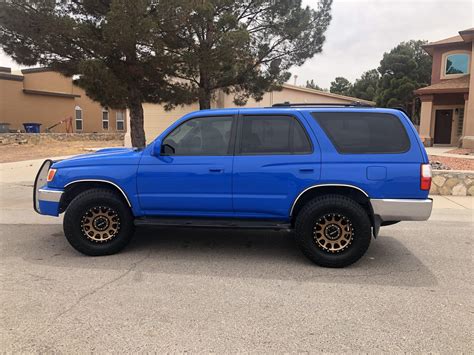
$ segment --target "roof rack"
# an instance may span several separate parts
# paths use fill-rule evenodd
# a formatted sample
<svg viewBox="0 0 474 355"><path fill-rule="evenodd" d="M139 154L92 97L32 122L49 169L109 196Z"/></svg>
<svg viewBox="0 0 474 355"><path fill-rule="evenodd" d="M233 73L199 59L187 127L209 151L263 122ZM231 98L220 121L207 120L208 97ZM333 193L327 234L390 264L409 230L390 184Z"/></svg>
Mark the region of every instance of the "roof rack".
<svg viewBox="0 0 474 355"><path fill-rule="evenodd" d="M359 101L355 101L347 104L337 103L294 103L286 102L273 104L272 107L276 108L280 107L320 107L318 106L327 107L373 107L373 106Z"/></svg>
<svg viewBox="0 0 474 355"><path fill-rule="evenodd" d="M403 112L407 117L411 118L410 114L408 113L404 107L400 106L393 106L395 107L391 107L389 108L393 109Z"/></svg>

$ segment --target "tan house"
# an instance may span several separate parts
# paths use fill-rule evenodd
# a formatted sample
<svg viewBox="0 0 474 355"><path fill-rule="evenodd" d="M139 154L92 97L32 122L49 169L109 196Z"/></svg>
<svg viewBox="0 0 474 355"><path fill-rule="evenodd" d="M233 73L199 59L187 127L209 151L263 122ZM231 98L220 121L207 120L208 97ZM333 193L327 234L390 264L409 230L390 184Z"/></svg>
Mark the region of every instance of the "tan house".
<svg viewBox="0 0 474 355"><path fill-rule="evenodd" d="M290 102L297 103L331 103L348 104L357 101L371 105L375 105L373 101L368 101L346 96L334 94L328 92L311 89L288 84L284 84L281 91L275 91L266 93L261 101L257 102L251 98L244 107L269 107L276 103ZM165 111L163 106L156 104L144 104L144 120L146 139L148 143L154 139L174 122L181 117L186 114L193 111L199 110L199 106L197 103L192 105L180 106L170 111ZM224 94L223 92L219 92L216 98L212 103L212 108L222 108L243 107L237 106L233 103L233 96ZM130 145L130 138L126 135L126 145Z"/></svg>
<svg viewBox="0 0 474 355"><path fill-rule="evenodd" d="M423 47L433 57L431 85L417 90L414 92L422 101L419 133L426 146L438 145L460 145L466 148L474 148L474 93L470 91L470 87L474 87L474 76L469 74L474 70L474 61L472 60L474 52L474 28L458 32L459 35L428 44Z"/></svg>
<svg viewBox="0 0 474 355"><path fill-rule="evenodd" d="M0 68L0 123L8 123L12 131L24 130L23 123L40 123L42 132L63 120L67 120L49 131L59 133L68 131L77 133L108 132L126 131L126 110L116 110L101 106L98 102L91 100L86 94L84 90L73 84L73 80L47 68L41 68L25 69L18 72L12 72L10 68Z"/></svg>

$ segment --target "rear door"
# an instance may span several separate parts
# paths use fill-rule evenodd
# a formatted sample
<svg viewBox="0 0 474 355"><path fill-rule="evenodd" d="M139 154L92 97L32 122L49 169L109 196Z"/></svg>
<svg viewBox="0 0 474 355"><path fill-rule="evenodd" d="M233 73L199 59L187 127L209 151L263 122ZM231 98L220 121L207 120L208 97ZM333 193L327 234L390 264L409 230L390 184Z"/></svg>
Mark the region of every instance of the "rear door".
<svg viewBox="0 0 474 355"><path fill-rule="evenodd" d="M239 121L233 177L234 210L237 216L242 217L275 218L287 218L292 204L299 193L307 187L317 182L320 174L320 155L319 150L314 143L315 139L305 119L296 112L288 113L288 111L263 114L244 110L245 114L239 116Z"/></svg>

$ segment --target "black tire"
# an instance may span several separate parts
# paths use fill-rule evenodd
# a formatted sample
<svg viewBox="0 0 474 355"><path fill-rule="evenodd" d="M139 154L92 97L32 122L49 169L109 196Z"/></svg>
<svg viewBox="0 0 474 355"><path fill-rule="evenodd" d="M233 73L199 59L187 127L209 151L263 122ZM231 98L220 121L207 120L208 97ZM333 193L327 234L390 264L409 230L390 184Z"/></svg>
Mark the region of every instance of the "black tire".
<svg viewBox="0 0 474 355"><path fill-rule="evenodd" d="M304 255L319 266L337 268L348 266L360 259L368 249L371 239L371 225L370 220L364 208L352 199L339 195L325 195L312 200L305 205L298 214L295 221L296 237L297 242Z"/></svg>
<svg viewBox="0 0 474 355"><path fill-rule="evenodd" d="M70 244L78 251L89 256L95 256L110 255L121 251L130 241L134 232L133 216L128 205L115 192L105 189L95 188L83 192L76 196L69 205L65 213L63 223L63 227L65 235ZM97 226L102 227L106 225L111 228L106 230L96 229ZM98 214L95 218L93 214ZM99 226L98 222L102 222ZM104 220L97 220L101 218Z"/></svg>

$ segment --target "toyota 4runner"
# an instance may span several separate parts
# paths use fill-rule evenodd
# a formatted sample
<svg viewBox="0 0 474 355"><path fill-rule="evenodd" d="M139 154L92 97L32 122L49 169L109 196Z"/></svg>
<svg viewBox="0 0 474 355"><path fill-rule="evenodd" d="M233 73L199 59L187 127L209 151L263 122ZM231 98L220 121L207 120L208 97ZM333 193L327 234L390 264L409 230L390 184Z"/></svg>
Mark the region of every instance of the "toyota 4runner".
<svg viewBox="0 0 474 355"><path fill-rule="evenodd" d="M39 171L34 185L34 208L40 214L56 216L64 212L64 233L71 245L82 253L96 256L116 253L125 247L133 236L135 226L204 227L294 230L296 240L304 255L318 265L329 267L345 267L361 258L369 246L372 236L376 237L381 227L405 220L418 221L429 219L433 202L428 197L431 181L431 170L427 155L414 127L401 110L366 107L359 105L317 105L284 103L269 108L204 110L187 114L176 122L144 149L113 148L60 161L45 161Z"/></svg>

